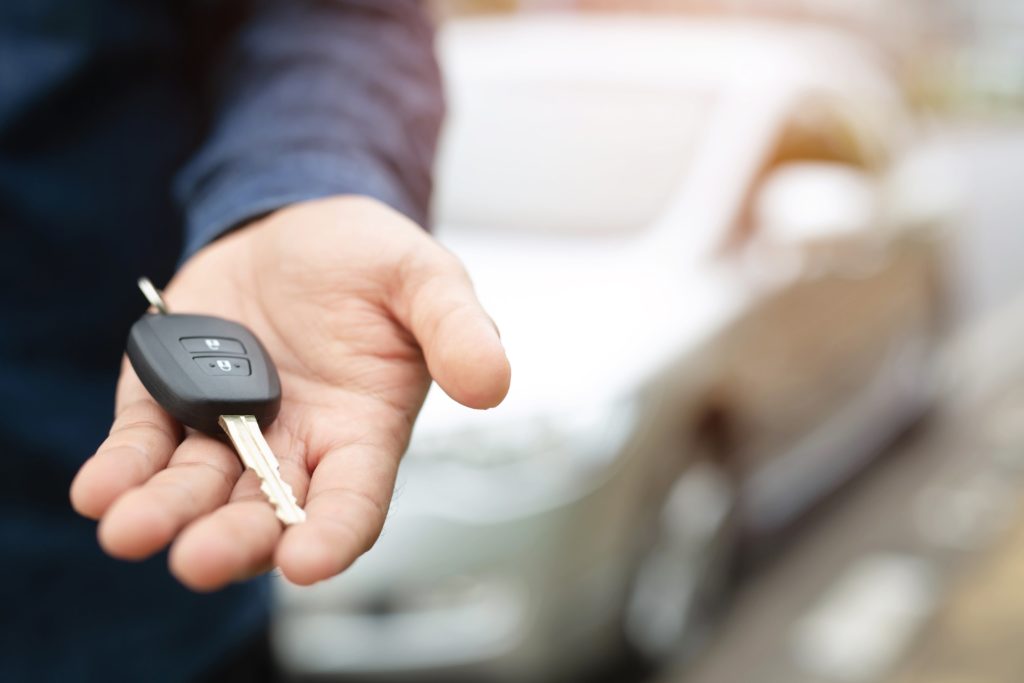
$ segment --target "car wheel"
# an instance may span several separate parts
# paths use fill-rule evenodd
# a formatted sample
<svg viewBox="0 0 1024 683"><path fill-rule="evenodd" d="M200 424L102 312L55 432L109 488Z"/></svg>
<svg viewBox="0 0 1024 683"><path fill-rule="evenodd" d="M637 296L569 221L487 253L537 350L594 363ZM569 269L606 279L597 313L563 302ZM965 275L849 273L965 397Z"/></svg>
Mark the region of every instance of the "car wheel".
<svg viewBox="0 0 1024 683"><path fill-rule="evenodd" d="M738 544L735 485L723 467L706 458L696 461L682 473L673 485L660 511L655 538L640 559L624 615L624 631L629 649L644 662L655 664L691 656L703 642L715 620L733 583Z"/></svg>

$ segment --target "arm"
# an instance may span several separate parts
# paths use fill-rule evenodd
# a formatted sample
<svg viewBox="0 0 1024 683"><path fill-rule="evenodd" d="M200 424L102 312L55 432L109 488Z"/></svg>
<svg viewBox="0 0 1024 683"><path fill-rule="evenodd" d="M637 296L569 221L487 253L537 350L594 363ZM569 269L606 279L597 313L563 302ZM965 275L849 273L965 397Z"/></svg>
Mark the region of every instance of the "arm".
<svg viewBox="0 0 1024 683"><path fill-rule="evenodd" d="M175 189L187 215L186 256L224 232L271 210L302 201L340 194L365 195L379 200L425 226L431 185L430 171L443 112L440 78L433 51L433 33L427 16L417 0L257 0L254 13L241 24L210 75L213 122L207 141L180 175Z"/></svg>
<svg viewBox="0 0 1024 683"><path fill-rule="evenodd" d="M428 171L440 109L428 34L411 2L268 2L244 25L227 57L228 74L210 141L182 176L180 191L189 209L189 258L164 292L174 310L211 313L243 322L259 336L275 360L282 379L283 409L265 434L308 517L306 522L283 531L255 480L226 444L198 433L186 433L149 397L128 365L123 366L112 433L80 471L70 493L76 510L100 521L99 541L111 555L140 560L171 544L170 569L188 586L207 591L277 564L292 582L310 584L341 572L377 539L390 501L397 467L431 378L455 399L478 409L498 404L508 389L510 370L495 328L478 303L462 266L408 217L422 219L429 190ZM237 227L203 248L209 239Z"/></svg>

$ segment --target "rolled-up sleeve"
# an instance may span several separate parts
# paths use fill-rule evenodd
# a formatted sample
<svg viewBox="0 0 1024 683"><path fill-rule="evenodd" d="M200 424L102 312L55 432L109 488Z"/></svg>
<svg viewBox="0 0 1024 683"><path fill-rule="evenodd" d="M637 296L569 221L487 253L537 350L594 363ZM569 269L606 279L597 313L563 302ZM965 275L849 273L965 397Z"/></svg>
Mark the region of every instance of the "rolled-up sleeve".
<svg viewBox="0 0 1024 683"><path fill-rule="evenodd" d="M433 48L433 30L425 9L415 0L261 0L238 27L211 77L215 79L212 121L204 143L178 176L175 191L187 219L185 257L235 226L289 204L332 195L355 194L371 196L404 213L422 225L426 223L431 184L431 169L443 112L441 83Z"/></svg>

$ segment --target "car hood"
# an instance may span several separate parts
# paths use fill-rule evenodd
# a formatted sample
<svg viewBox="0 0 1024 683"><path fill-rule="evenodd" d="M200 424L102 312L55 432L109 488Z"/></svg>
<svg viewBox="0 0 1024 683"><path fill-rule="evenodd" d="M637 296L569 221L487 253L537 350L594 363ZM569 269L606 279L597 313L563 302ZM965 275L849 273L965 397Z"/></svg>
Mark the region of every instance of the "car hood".
<svg viewBox="0 0 1024 683"><path fill-rule="evenodd" d="M721 268L709 263L678 262L639 240L513 239L461 234L446 239L442 233L441 241L462 259L474 282L478 296L499 327L513 369L509 395L499 407L484 412L460 406L435 387L430 392L416 427L416 439L440 432L485 429L492 425L527 420L539 415L553 416L629 396L676 358L706 339L737 311L744 296Z"/></svg>

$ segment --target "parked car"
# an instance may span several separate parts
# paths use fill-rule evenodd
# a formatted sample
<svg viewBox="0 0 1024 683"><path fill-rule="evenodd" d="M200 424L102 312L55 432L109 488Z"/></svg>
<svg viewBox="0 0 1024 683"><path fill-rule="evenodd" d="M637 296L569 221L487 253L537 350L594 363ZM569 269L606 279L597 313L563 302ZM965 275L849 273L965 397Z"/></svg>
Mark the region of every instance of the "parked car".
<svg viewBox="0 0 1024 683"><path fill-rule="evenodd" d="M931 404L933 359L943 311L940 228L947 210L915 182L920 171L901 162L915 131L893 79L868 45L824 27L724 20L539 15L455 21L439 37L452 109L439 167L437 236L465 261L485 305L499 323L514 369L513 387L504 405L484 413L463 408L435 389L428 397L403 464L389 520L377 545L342 576L306 589L281 584L273 641L283 668L292 674L442 680L460 676L510 681L548 681L599 665L625 642L654 659L680 652L702 631L706 606L718 597L732 559L749 539L767 539L845 481Z"/></svg>

